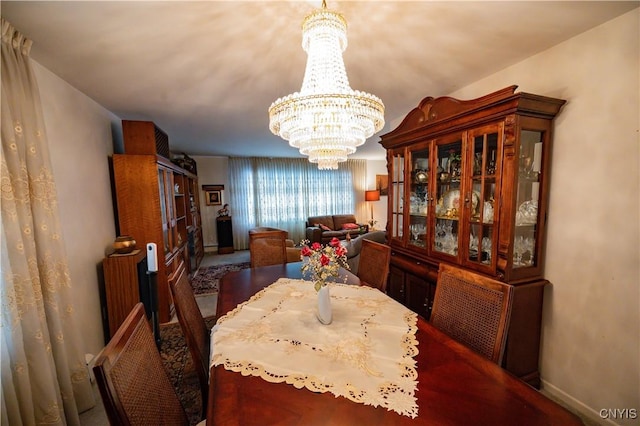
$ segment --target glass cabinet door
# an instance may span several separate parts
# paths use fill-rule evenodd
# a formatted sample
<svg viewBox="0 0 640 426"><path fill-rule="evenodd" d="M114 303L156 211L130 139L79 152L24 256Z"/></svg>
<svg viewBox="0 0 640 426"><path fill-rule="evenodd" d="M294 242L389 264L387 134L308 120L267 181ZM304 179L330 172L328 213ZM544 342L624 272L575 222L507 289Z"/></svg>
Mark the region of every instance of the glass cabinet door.
<svg viewBox="0 0 640 426"><path fill-rule="evenodd" d="M541 184L540 179L543 163L544 134L540 131L522 130L520 136L519 156L517 182L516 207L515 228L513 244L513 269L536 266L537 262L536 253L538 254L536 237L538 233L539 221L538 206Z"/></svg>
<svg viewBox="0 0 640 426"><path fill-rule="evenodd" d="M441 254L458 257L459 239L459 220L462 207L461 184L463 147L462 135L458 135L450 139L436 141L436 156L434 164L437 168L434 175L437 179L434 183L435 197L437 201L435 208L435 217L431 250L432 254Z"/></svg>
<svg viewBox="0 0 640 426"><path fill-rule="evenodd" d="M495 265L497 242L497 210L496 200L499 196L497 173L500 169L498 164L501 157L499 139L503 133L500 125L492 125L470 131L468 137L470 144L468 153L470 161L467 165L469 179L466 185L465 204L468 214L465 218L467 222L465 228L468 233L468 251L466 257L466 262L484 265Z"/></svg>
<svg viewBox="0 0 640 426"><path fill-rule="evenodd" d="M390 205L391 216L390 231L392 239L403 239L404 211L404 183L405 161L404 150L392 150L390 162L391 166L390 193L391 196Z"/></svg>
<svg viewBox="0 0 640 426"><path fill-rule="evenodd" d="M170 250L170 222L166 194L166 171L162 168L158 168L158 185L160 204L161 217L164 251L166 255Z"/></svg>
<svg viewBox="0 0 640 426"><path fill-rule="evenodd" d="M408 176L410 180L407 184L409 188L409 220L408 229L410 233L408 241L408 246L426 250L427 244L427 233L429 202L429 160L430 156L429 149L429 144L422 144L409 152L409 164L410 168Z"/></svg>
<svg viewBox="0 0 640 426"><path fill-rule="evenodd" d="M177 237L177 232L175 214L175 209L173 193L173 180L171 171L162 167L158 167L158 179L160 204L163 235L164 252L167 254L171 252L175 249Z"/></svg>

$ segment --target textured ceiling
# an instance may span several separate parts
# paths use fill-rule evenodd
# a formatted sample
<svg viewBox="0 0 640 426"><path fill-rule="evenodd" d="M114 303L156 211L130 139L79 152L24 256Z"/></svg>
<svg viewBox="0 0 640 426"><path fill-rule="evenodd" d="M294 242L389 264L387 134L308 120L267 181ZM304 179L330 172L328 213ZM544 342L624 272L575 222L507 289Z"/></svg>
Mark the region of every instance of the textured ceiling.
<svg viewBox="0 0 640 426"><path fill-rule="evenodd" d="M120 1L104 2L82 1L1 1L1 14L33 41L32 58L123 119L151 120L168 133L172 151L200 155L298 157L297 150L269 132L267 109L274 100L300 89L307 56L301 47L301 21L319 2L312 1ZM348 23L348 47L343 56L352 89L375 93L386 105L386 127L360 148L353 158L384 159L384 151L377 142L380 135L390 131L423 97L444 95L559 43L638 6L638 2L460 1L328 1L328 7L343 13Z"/></svg>

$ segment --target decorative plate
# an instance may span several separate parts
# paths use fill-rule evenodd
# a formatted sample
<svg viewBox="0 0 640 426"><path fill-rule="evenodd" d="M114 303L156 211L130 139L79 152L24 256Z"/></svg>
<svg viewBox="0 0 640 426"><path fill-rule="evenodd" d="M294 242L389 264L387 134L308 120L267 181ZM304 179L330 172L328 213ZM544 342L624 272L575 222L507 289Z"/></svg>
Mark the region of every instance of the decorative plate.
<svg viewBox="0 0 640 426"><path fill-rule="evenodd" d="M460 205L460 189L455 189L446 192L443 196L443 208L447 211L451 209L455 209L459 211L461 206ZM472 215L477 213L477 209L479 204L480 196L479 192L473 191L472 196Z"/></svg>

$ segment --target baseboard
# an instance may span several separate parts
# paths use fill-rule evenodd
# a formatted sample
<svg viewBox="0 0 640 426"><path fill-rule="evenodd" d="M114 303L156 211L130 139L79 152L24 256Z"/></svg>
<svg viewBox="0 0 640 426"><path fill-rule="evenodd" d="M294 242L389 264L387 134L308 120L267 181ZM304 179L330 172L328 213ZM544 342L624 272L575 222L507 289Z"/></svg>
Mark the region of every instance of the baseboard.
<svg viewBox="0 0 640 426"><path fill-rule="evenodd" d="M542 379L541 382L542 386L540 392L547 396L582 418L586 425L591 425L590 424L606 426L617 426L620 424L608 419L602 417L599 412L573 397L557 387Z"/></svg>

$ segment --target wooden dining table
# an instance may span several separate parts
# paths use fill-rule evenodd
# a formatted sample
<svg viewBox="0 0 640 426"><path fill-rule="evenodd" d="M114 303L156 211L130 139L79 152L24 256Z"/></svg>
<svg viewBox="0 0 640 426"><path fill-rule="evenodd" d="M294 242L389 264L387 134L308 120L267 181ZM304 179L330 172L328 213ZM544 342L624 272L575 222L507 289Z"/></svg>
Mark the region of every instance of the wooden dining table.
<svg viewBox="0 0 640 426"><path fill-rule="evenodd" d="M343 397L337 397L328 392L318 393L283 383L272 383L260 378L226 370L222 365L211 367L207 412L207 425L236 425L240 426L259 425L422 425L582 425L578 417L500 367L447 336L422 318L418 317L416 337L419 351L415 358L418 375L416 394L419 416L411 418L383 408L353 402ZM217 317L222 316L280 278L302 279L300 263L289 263L230 272L221 278L217 306ZM358 277L345 270L340 271L348 284L360 285Z"/></svg>

